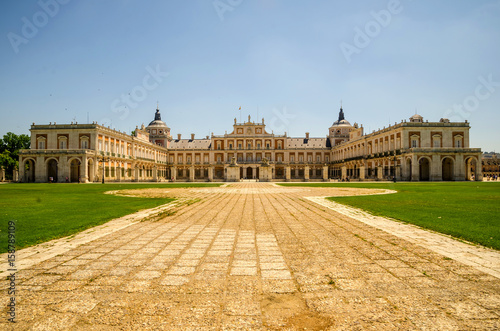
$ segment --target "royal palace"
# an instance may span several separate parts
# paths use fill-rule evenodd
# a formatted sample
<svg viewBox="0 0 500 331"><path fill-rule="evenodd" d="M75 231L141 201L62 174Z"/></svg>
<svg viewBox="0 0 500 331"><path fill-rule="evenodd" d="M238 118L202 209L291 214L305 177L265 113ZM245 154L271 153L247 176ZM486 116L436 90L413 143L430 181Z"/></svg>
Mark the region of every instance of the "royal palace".
<svg viewBox="0 0 500 331"><path fill-rule="evenodd" d="M20 150L19 169L19 182L52 182L191 181L237 181L244 180L277 181L322 181L339 180L362 181L390 180L405 181L449 181L482 180L481 149L469 147L469 123L441 119L437 122L424 121L423 116L417 115L380 130L365 134L363 126L352 125L345 119L342 107L337 119L330 127L326 136L319 138L312 137L306 132L304 137L291 137L267 132L264 120L257 122L250 120L240 123L235 119L231 133L196 138L193 133L186 139L180 135L172 137L171 130L161 118L159 108L148 126L137 127L132 135L96 124L52 124L31 126L31 150Z"/></svg>

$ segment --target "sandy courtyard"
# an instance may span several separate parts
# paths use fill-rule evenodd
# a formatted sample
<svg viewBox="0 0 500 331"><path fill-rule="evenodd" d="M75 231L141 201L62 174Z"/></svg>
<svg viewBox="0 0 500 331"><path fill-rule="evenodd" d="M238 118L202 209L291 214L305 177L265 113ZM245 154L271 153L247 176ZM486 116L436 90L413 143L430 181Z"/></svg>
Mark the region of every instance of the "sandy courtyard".
<svg viewBox="0 0 500 331"><path fill-rule="evenodd" d="M265 183L237 183L215 188L125 190L111 193L132 196L177 197L178 203L144 220L134 221L98 236L98 229L74 246L59 242L60 251L17 272L17 324L7 324L7 284L4 279L2 302L4 311L0 329L137 330L259 330L263 329L280 330L489 330L500 329L500 279L483 271L338 212L326 205L314 202L313 197L348 195L393 193L380 190L337 188L311 188L281 187Z"/></svg>

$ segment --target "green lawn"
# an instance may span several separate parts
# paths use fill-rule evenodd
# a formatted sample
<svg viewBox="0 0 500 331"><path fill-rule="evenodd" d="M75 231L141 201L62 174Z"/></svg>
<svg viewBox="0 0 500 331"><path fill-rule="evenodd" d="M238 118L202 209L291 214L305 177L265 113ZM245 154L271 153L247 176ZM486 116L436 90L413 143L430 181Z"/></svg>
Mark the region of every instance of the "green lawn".
<svg viewBox="0 0 500 331"><path fill-rule="evenodd" d="M0 184L0 253L7 252L7 227L10 220L16 220L16 239L18 248L22 248L73 234L122 216L170 202L173 199L124 197L102 194L106 191L124 189L183 187L220 186L220 184L194 184L176 183L172 184L66 184Z"/></svg>
<svg viewBox="0 0 500 331"><path fill-rule="evenodd" d="M387 216L405 222L410 223L482 245L496 249L500 249L500 183L484 182L449 182L437 183L426 183L335 183L279 184L285 186L298 186L302 185L318 187L350 187L377 188L397 190L398 194L350 197L336 197L328 198L334 201L363 209L375 215Z"/></svg>

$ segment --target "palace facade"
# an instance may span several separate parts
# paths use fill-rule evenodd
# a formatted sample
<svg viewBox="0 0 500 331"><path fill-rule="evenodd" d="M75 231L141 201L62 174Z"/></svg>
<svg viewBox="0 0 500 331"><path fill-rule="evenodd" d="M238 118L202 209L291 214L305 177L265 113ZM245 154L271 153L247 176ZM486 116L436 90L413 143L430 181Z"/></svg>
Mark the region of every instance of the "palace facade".
<svg viewBox="0 0 500 331"><path fill-rule="evenodd" d="M468 122L451 122L444 118L437 122L427 122L419 114L381 130L365 133L363 126L353 125L346 121L342 107L336 120L328 130L328 134L321 138L312 137L306 132L304 137L291 137L267 132L265 123L251 121L250 115L247 121L239 123L234 119L232 133L196 138L194 134L187 138L172 137L171 130L161 118L160 110L156 109L154 120L147 126L137 127L132 135L93 123L89 124L52 124L31 126L31 149L20 151L20 163L19 180L23 182L34 182L169 181L236 181L244 179L267 181L389 180L408 181L449 181L482 180L481 149L469 147L469 134L470 126Z"/></svg>

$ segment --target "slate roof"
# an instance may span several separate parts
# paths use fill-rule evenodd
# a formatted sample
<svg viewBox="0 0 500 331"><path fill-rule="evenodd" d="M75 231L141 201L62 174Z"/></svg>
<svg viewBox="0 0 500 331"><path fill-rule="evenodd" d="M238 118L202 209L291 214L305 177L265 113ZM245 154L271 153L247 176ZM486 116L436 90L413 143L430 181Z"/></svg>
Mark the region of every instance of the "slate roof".
<svg viewBox="0 0 500 331"><path fill-rule="evenodd" d="M287 148L299 149L316 148L325 148L330 147L330 143L329 139L325 138L289 138L288 141Z"/></svg>
<svg viewBox="0 0 500 331"><path fill-rule="evenodd" d="M173 140L170 144L169 150L170 149L210 149L211 141L210 139L193 139L195 140L187 139L182 139L180 140L176 139L178 140Z"/></svg>

